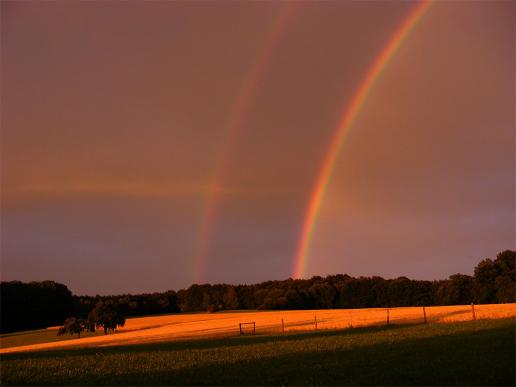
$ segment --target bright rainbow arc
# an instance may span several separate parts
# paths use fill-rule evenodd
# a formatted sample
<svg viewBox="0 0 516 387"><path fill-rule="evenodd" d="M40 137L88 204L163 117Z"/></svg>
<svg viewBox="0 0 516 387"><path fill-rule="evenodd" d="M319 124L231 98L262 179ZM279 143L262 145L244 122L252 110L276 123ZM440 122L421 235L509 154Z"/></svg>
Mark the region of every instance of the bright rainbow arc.
<svg viewBox="0 0 516 387"><path fill-rule="evenodd" d="M342 146L369 94L376 82L391 59L403 43L405 39L432 4L432 0L423 0L414 7L389 40L384 48L376 58L343 114L324 159L309 201L296 254L293 278L304 278L309 251L317 218L324 198L333 174L335 164Z"/></svg>
<svg viewBox="0 0 516 387"><path fill-rule="evenodd" d="M276 45L285 28L291 13L293 3L287 2L278 13L268 33L263 45L257 54L252 66L246 76L236 102L227 127L223 135L222 145L218 153L209 186L208 196L202 209L203 217L198 239L197 247L194 257L194 281L199 283L203 280L209 244L212 238L214 224L221 195L230 154L236 142L239 133L250 111L258 90L260 81L266 69Z"/></svg>

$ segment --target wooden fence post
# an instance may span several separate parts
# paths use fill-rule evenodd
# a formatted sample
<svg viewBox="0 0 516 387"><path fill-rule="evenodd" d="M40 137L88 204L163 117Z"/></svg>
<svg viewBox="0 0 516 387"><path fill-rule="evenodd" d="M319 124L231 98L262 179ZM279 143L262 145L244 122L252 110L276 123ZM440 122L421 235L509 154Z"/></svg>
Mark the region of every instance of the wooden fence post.
<svg viewBox="0 0 516 387"><path fill-rule="evenodd" d="M389 310L387 307L387 325L389 325L390 321L389 314Z"/></svg>
<svg viewBox="0 0 516 387"><path fill-rule="evenodd" d="M425 306L423 306L423 313L424 321L425 325L427 323L427 319L426 314Z"/></svg>
<svg viewBox="0 0 516 387"><path fill-rule="evenodd" d="M317 319L316 315L314 316L315 330L317 330Z"/></svg>
<svg viewBox="0 0 516 387"><path fill-rule="evenodd" d="M282 317L281 321L282 325L282 332L284 335L285 331L284 320Z"/></svg>
<svg viewBox="0 0 516 387"><path fill-rule="evenodd" d="M476 320L475 310L474 305L474 303L471 303L472 312L472 316L473 320Z"/></svg>

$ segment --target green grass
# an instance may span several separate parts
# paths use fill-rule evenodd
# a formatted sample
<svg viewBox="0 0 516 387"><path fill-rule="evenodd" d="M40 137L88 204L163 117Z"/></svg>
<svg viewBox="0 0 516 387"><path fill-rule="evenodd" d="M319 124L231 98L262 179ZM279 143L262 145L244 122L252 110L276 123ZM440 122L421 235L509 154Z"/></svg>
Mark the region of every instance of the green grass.
<svg viewBox="0 0 516 387"><path fill-rule="evenodd" d="M0 347L4 348L28 345L50 342L63 341L73 339L77 339L78 335L70 335L68 334L60 336L57 335L57 330L51 330L41 329L39 330L24 331L0 335ZM99 330L93 333L89 332L85 332L81 334L81 338L95 336L104 334L103 331Z"/></svg>
<svg viewBox="0 0 516 387"><path fill-rule="evenodd" d="M185 341L102 348L89 348L3 355L1 359L2 385L253 385L511 385L515 385L515 319L500 319L457 323L402 326L390 326L281 335L248 336L214 340Z"/></svg>

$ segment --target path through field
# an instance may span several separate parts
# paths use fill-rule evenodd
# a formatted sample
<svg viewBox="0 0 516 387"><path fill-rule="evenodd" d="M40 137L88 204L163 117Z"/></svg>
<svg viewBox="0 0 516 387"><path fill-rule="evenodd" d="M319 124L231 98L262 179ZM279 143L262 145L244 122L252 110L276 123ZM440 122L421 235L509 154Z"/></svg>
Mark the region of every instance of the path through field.
<svg viewBox="0 0 516 387"><path fill-rule="evenodd" d="M186 314L174 314L161 316L134 318L127 319L125 326L114 334L61 341L0 348L0 353L6 353L37 350L72 348L87 346L105 346L135 344L185 339L232 336L239 334L239 323L256 322L256 333L290 332L298 330L331 329L338 329L376 325L423 323L426 316L427 323L461 321L476 319L516 317L516 304L493 304L491 305L474 305L474 312L471 305L436 307L422 307L362 309L305 310L289 311L233 312Z"/></svg>

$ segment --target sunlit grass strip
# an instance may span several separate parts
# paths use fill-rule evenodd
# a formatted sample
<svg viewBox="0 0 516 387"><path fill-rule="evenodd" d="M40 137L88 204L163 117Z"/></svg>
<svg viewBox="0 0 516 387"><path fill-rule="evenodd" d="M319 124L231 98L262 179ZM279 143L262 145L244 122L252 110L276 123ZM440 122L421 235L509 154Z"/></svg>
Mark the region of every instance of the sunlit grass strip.
<svg viewBox="0 0 516 387"><path fill-rule="evenodd" d="M389 324L399 324L424 323L423 307L402 307L396 308L341 309L259 311L245 311L222 313L175 314L127 319L126 325L115 334L92 337L73 338L66 341L50 342L58 338L55 331L51 331L52 338L45 332L27 332L12 338L7 337L2 343L1 353L42 350L50 350L58 348L74 348L86 346L117 346L131 344L198 339L210 339L237 336L239 332L239 323L252 321L256 322L256 333L260 334L288 332L314 331L316 317L318 330L346 329L350 328L387 325L387 310L389 310ZM467 321L473 320L471 305L456 305L452 306L426 307L426 318L428 323ZM491 304L489 305L475 305L476 319L497 319L511 317L516 317L516 304Z"/></svg>

